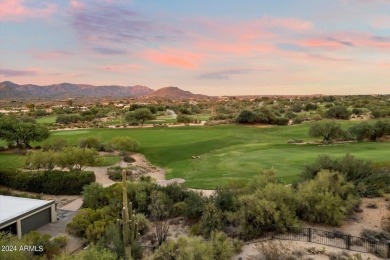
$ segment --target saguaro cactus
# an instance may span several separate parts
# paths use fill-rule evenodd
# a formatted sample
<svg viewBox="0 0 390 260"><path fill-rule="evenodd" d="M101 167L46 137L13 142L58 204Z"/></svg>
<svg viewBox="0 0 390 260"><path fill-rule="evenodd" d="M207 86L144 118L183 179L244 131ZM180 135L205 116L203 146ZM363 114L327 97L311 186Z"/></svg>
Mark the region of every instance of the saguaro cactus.
<svg viewBox="0 0 390 260"><path fill-rule="evenodd" d="M136 221L134 211L133 213L132 202L128 203L127 192L126 176L126 172L124 169L122 172L122 186L123 198L122 219L117 219L117 224L118 230L122 230L122 235L124 251L125 259L132 259L131 254L131 246L134 242L139 236L138 228L138 224Z"/></svg>

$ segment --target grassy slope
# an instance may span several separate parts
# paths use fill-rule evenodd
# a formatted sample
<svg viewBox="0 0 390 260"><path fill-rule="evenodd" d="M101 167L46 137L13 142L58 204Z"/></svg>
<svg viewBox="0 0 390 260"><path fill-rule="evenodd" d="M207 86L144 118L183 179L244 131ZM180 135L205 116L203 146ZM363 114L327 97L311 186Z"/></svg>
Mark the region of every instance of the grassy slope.
<svg viewBox="0 0 390 260"><path fill-rule="evenodd" d="M341 144L324 146L314 145L299 145L287 144L288 139L295 139L314 140L307 135L309 124L303 124L298 126L284 127L260 128L249 126L228 125L209 127L185 127L154 129L98 129L54 132L50 138L66 138L72 144L76 144L80 138L91 135L99 137L103 140L107 140L115 136L128 136L137 140L141 146L141 150L152 163L165 167L167 171L167 178L173 178L177 177L186 179L186 185L196 188L213 188L224 183L229 179L248 179L257 173L260 169L274 167L277 171L279 177L286 182L290 182L297 178L305 163L310 162L320 154L329 154L335 156L342 156L347 153L351 153L361 158L368 159L379 162L389 161L390 155L390 143L363 143ZM342 123L345 128L354 123L350 121ZM200 159L190 159L194 155L200 156ZM2 160L0 154L0 165Z"/></svg>
<svg viewBox="0 0 390 260"><path fill-rule="evenodd" d="M19 155L15 154L7 153L1 153L0 156L0 169L12 169L19 168L24 166L24 156Z"/></svg>

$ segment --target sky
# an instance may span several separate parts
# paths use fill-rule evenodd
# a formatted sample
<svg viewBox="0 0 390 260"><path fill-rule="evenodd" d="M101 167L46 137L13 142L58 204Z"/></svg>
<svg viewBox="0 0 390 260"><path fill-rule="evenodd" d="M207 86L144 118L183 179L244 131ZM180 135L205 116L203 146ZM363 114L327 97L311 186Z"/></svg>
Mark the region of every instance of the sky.
<svg viewBox="0 0 390 260"><path fill-rule="evenodd" d="M98 85L121 85L125 86L142 85L155 89L170 86L175 86L195 93L211 95L320 94L390 94L390 0L229 0L213 0L207 1L189 0L0 0L0 81L8 80L18 84L33 84L46 85L65 82Z"/></svg>

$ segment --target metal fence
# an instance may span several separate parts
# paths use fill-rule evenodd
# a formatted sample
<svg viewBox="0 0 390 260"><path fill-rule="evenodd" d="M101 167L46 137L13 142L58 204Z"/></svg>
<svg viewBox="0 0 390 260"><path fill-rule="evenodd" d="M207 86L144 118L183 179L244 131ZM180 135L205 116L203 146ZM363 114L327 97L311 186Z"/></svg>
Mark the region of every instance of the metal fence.
<svg viewBox="0 0 390 260"><path fill-rule="evenodd" d="M272 227L261 228L260 233L263 234L254 241L261 241L273 239L288 240L310 242L334 247L349 250L365 253L371 253L384 258L390 258L390 243L371 239L353 236L336 231L327 231L311 228L287 227L272 226Z"/></svg>

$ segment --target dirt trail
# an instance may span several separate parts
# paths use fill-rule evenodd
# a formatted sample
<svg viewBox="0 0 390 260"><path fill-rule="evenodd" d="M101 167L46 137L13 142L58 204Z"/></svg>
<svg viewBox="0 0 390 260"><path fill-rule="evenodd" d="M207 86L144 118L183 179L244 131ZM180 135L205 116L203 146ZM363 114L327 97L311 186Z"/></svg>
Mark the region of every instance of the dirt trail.
<svg viewBox="0 0 390 260"><path fill-rule="evenodd" d="M107 170L110 166L108 167L88 167L84 170L89 171L93 171L95 174L96 178L96 182L100 184L104 187L106 187L110 186L115 183L115 182L108 177Z"/></svg>

